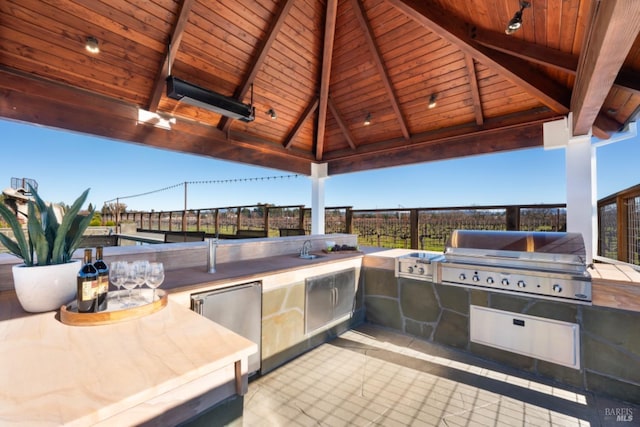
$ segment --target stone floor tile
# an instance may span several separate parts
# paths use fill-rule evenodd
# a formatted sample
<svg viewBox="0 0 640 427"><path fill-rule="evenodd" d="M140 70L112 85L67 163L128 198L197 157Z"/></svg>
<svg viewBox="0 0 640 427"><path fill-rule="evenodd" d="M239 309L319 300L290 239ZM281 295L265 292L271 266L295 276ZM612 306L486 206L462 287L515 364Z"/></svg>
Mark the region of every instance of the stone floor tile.
<svg viewBox="0 0 640 427"><path fill-rule="evenodd" d="M324 344L264 376L251 380L245 400L243 423L247 427L262 426L409 426L530 426L593 427L601 425L605 408L620 406L619 402L546 384L524 372L515 372L475 357L385 329L366 324L340 336L335 342ZM586 407L587 400L595 402L595 407ZM503 382L504 386L494 387L496 381Z"/></svg>

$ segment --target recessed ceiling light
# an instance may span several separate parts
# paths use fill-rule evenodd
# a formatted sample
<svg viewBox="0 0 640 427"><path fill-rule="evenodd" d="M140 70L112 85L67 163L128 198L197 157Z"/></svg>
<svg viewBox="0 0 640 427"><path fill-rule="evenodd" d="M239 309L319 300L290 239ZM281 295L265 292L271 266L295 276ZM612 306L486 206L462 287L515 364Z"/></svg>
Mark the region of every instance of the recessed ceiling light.
<svg viewBox="0 0 640 427"><path fill-rule="evenodd" d="M371 124L371 120L372 118L371 113L368 113L365 119L363 124L366 126L367 126Z"/></svg>
<svg viewBox="0 0 640 427"><path fill-rule="evenodd" d="M93 54L96 54L100 52L99 44L98 39L92 36L88 36L86 39L85 48L87 51Z"/></svg>
<svg viewBox="0 0 640 427"><path fill-rule="evenodd" d="M277 119L277 115L276 111L272 108L268 110L267 113L273 121Z"/></svg>

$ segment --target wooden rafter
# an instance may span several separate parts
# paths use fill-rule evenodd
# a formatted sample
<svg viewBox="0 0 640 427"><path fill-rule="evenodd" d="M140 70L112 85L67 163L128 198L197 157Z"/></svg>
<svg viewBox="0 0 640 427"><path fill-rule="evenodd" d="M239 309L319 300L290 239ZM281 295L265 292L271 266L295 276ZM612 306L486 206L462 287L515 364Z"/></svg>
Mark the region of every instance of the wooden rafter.
<svg viewBox="0 0 640 427"><path fill-rule="evenodd" d="M331 67L335 34L337 14L337 0L327 0L322 63L320 87L318 119L315 154L316 160L321 160L324 149L324 140L326 121Z"/></svg>
<svg viewBox="0 0 640 427"><path fill-rule="evenodd" d="M360 0L351 0L351 4L357 19L364 33L367 44L371 53L386 92L388 96L397 119L400 125L402 133L405 139L410 139L410 134L404 116L401 111L395 91L390 80L388 71L383 61L381 52L374 39L373 30L369 21L366 17L366 13Z"/></svg>
<svg viewBox="0 0 640 427"><path fill-rule="evenodd" d="M392 5L423 26L456 46L464 53L471 56L485 65L494 69L506 78L521 87L534 97L554 111L561 114L566 114L569 110L570 94L567 88L531 69L526 61L485 48L472 40L467 32L465 23L439 9L432 4L428 4L419 0L386 0Z"/></svg>
<svg viewBox="0 0 640 427"><path fill-rule="evenodd" d="M518 38L499 33L481 29L473 28L471 32L471 37L478 43L484 46L521 58L530 62L546 66L575 75L578 66L579 56L575 55L555 49L531 43ZM615 79L614 85L620 89L632 92L636 94L640 94L640 80L637 75L637 72L628 68L622 67Z"/></svg>
<svg viewBox="0 0 640 427"><path fill-rule="evenodd" d="M354 150L356 149L356 145L355 145L353 137L350 132L348 127L342 118L330 96L328 102L328 107L343 133L350 147Z"/></svg>
<svg viewBox="0 0 640 427"><path fill-rule="evenodd" d="M476 124L480 126L484 123L483 111L481 102L476 73L474 61L472 57L468 55L465 55L465 61L469 76L469 81L471 88Z"/></svg>
<svg viewBox="0 0 640 427"><path fill-rule="evenodd" d="M640 3L636 0L607 0L594 3L592 11L591 25L583 45L577 70L577 75L571 100L571 110L573 114L573 135L580 135L588 134L620 69L640 30Z"/></svg>
<svg viewBox="0 0 640 427"><path fill-rule="evenodd" d="M181 6L179 15L172 33L171 39L161 67L156 77L153 88L147 108L150 111L155 112L159 105L165 86L165 82L179 48L188 18L195 0L184 0Z"/></svg>
<svg viewBox="0 0 640 427"><path fill-rule="evenodd" d="M303 126L311 116L317 109L319 104L319 99L315 98L307 107L302 115L297 122L292 131L287 137L283 145L285 149L290 149L293 142Z"/></svg>
<svg viewBox="0 0 640 427"><path fill-rule="evenodd" d="M249 90L257 74L262 67L274 42L294 2L293 0L284 0L275 15L274 19L266 37L262 40L257 48L257 54L250 65L247 73L244 77L242 82L234 94L235 99L243 99ZM224 131L228 130L232 120L227 117L222 117L218 127Z"/></svg>

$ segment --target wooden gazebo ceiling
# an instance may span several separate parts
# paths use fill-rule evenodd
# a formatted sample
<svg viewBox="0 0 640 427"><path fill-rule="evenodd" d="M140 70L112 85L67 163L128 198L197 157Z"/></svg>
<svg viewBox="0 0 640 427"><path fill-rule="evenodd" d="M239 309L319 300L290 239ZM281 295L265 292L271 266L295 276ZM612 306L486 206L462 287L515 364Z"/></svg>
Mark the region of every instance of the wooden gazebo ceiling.
<svg viewBox="0 0 640 427"><path fill-rule="evenodd" d="M157 147L308 174L311 162L327 163L330 174L371 169L542 145L542 124L573 112L573 135L593 134L604 139L636 118L640 102L640 0L531 0L531 7L524 10L522 28L510 36L505 34L505 26L520 6L518 0L242 0L3 0L0 5L0 116ZM252 86L256 120L246 123L166 98L165 81L169 71L176 77L249 103ZM138 108L176 119L170 131L138 122ZM99 39L100 54L91 54L83 48L88 35ZM278 114L275 121L266 112L272 108ZM430 97L435 96L437 105L428 109ZM369 113L371 125L362 124Z"/></svg>

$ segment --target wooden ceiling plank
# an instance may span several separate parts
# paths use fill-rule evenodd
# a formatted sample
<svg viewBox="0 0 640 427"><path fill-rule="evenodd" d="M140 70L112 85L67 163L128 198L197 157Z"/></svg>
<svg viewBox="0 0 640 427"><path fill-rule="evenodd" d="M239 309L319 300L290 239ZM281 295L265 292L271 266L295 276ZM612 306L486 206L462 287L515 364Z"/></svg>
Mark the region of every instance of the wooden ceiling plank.
<svg viewBox="0 0 640 427"><path fill-rule="evenodd" d="M506 78L520 86L550 108L560 114L566 114L569 110L570 95L567 88L531 69L525 61L518 62L519 59L483 47L472 40L467 33L467 25L456 18L420 0L385 0L425 27L438 34L457 46L460 50L486 65L496 69Z"/></svg>
<svg viewBox="0 0 640 427"><path fill-rule="evenodd" d="M324 144L324 138L326 122L329 90L332 58L337 16L337 6L338 0L327 0L325 24L323 51L318 112L318 121L316 139L316 160L322 160Z"/></svg>
<svg viewBox="0 0 640 427"><path fill-rule="evenodd" d="M482 105L478 85L474 61L472 57L468 55L465 55L465 60L467 68L469 75L469 80L471 88L475 118L476 120L476 124L480 126L484 123Z"/></svg>
<svg viewBox="0 0 640 427"><path fill-rule="evenodd" d="M299 133L305 123L312 115L317 109L319 104L319 99L315 98L312 103L309 104L305 111L301 116L291 132L288 136L283 144L285 149L290 149L296 137Z"/></svg>
<svg viewBox="0 0 640 427"><path fill-rule="evenodd" d="M486 47L535 63L569 73L575 76L578 65L579 56L551 48L535 44L503 34L482 29L475 28L471 30L471 37L478 43ZM637 76L637 72L628 68L623 67L615 78L614 85L621 89L631 91L640 95L640 80Z"/></svg>
<svg viewBox="0 0 640 427"><path fill-rule="evenodd" d="M571 101L571 110L573 114L573 135L584 135L589 133L601 108L626 57L640 31L640 3L636 0L608 0L593 3L591 24L584 42L579 61L576 80Z"/></svg>
<svg viewBox="0 0 640 427"><path fill-rule="evenodd" d="M350 132L348 127L342 118L335 105L331 97L329 97L328 102L328 107L341 130L347 140L350 147L354 150L356 149L356 144L354 143L354 139Z"/></svg>
<svg viewBox="0 0 640 427"><path fill-rule="evenodd" d="M161 67L156 76L147 110L153 112L157 111L166 84L166 80L168 76L178 51L191 10L195 0L183 0L177 20L171 36L168 48Z"/></svg>
<svg viewBox="0 0 640 427"><path fill-rule="evenodd" d="M368 46L381 79L399 123L404 138L408 140L410 136L406 121L400 107L397 96L390 80L388 71L382 59L382 55L378 46L375 41L373 30L369 21L366 17L366 12L360 0L351 0L351 4L355 15L362 29Z"/></svg>
<svg viewBox="0 0 640 427"><path fill-rule="evenodd" d="M293 0L285 0L280 6L276 13L271 26L268 31L267 36L262 40L257 48L257 52L251 64L249 64L248 70L237 90L235 91L234 96L237 99L243 99L249 90L251 85L254 81L258 72L260 71L282 26L292 7L294 2ZM228 130L233 121L227 117L223 117L220 122L219 127L224 131Z"/></svg>

